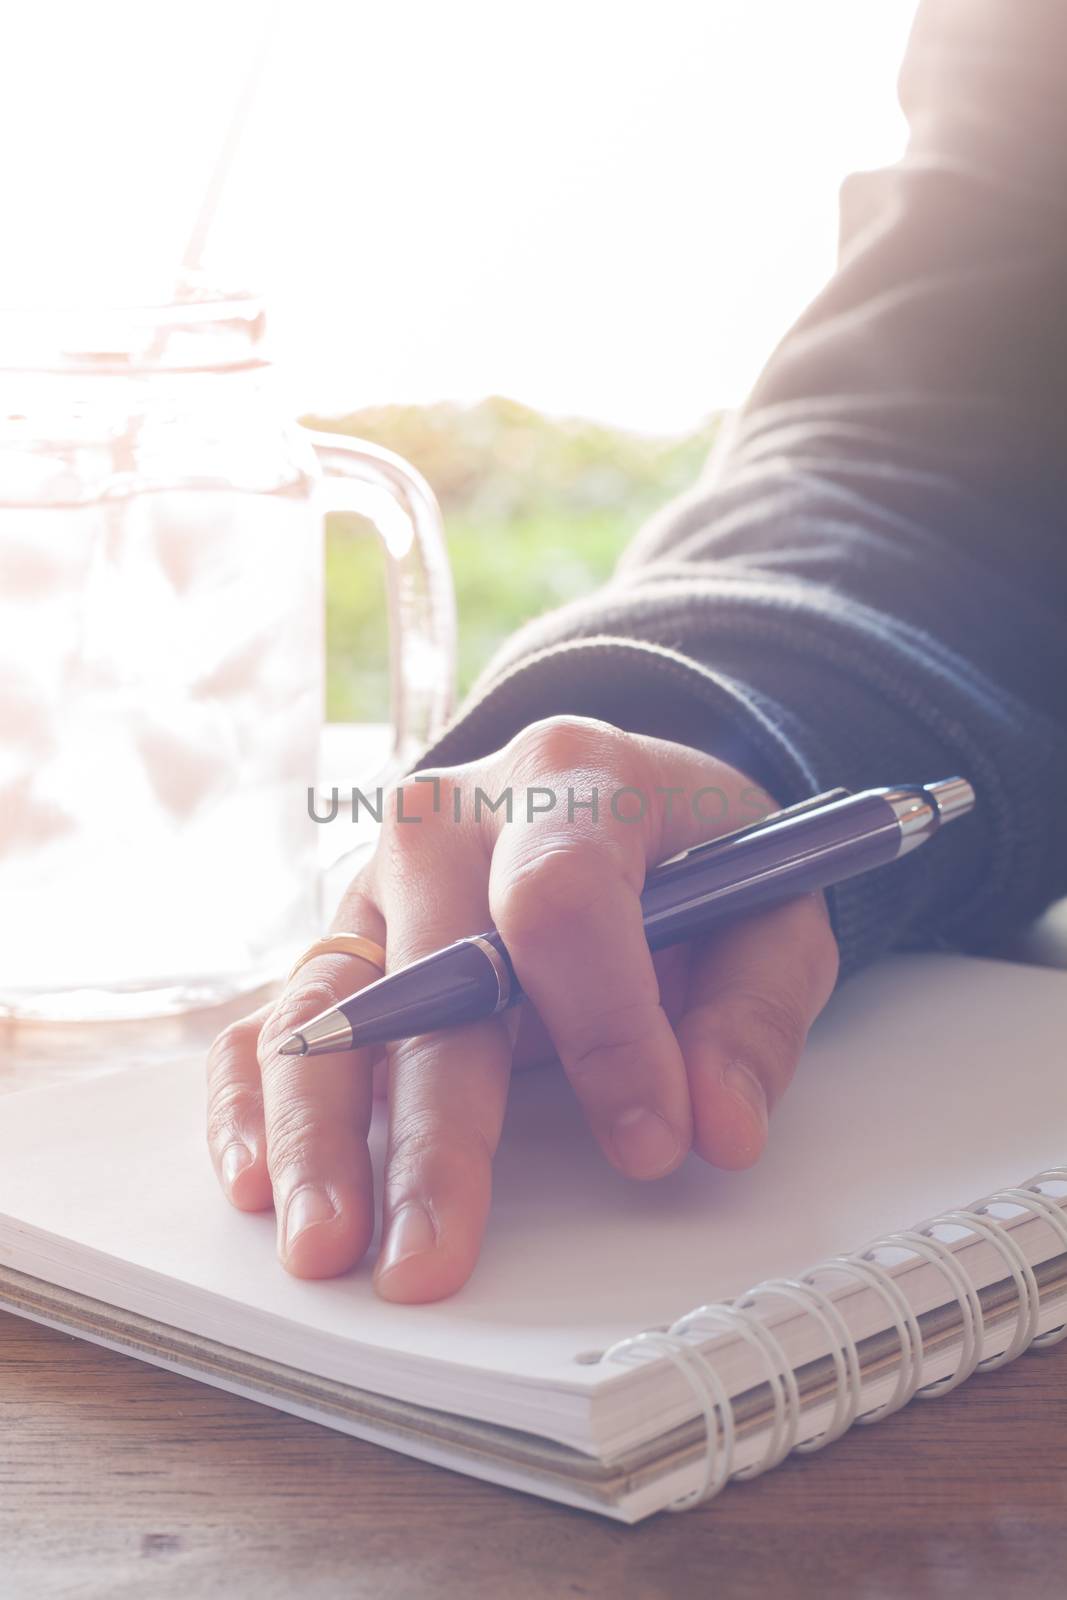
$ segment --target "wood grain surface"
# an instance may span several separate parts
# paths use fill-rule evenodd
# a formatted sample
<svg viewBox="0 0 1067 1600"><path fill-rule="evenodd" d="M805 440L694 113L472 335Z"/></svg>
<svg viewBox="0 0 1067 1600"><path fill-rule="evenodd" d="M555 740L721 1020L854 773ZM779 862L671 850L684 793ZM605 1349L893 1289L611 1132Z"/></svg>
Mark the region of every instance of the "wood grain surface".
<svg viewBox="0 0 1067 1600"><path fill-rule="evenodd" d="M1061 1600L1067 1592L1067 1343L971 1381L949 1397L913 1405L886 1423L856 1430L821 1455L791 1461L761 1480L733 1487L704 1508L627 1528L429 1467L7 1315L0 1315L0 1595L6 1600L46 1597L180 1597L184 1600L333 1600L525 1600L596 1596L657 1600L661 1597L969 1597L974 1600Z"/></svg>

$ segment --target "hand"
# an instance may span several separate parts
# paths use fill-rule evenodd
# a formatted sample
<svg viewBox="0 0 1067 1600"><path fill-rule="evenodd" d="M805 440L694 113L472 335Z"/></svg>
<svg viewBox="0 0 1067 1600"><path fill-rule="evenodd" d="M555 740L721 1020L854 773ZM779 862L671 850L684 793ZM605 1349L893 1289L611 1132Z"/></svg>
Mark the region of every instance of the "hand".
<svg viewBox="0 0 1067 1600"><path fill-rule="evenodd" d="M766 1141L768 1116L790 1081L810 1024L825 1003L837 977L836 949L822 895L802 897L651 957L643 935L639 899L646 868L703 839L731 830L775 807L742 773L687 748L584 719L554 718L532 725L486 760L408 779L388 802L376 854L348 888L333 924L386 945L391 970L494 923L503 935L527 999L497 1018L399 1043L388 1050L389 1133L383 1197L383 1245L375 1269L376 1290L391 1301L434 1301L459 1289L475 1266L489 1210L492 1160L499 1140L512 1061L557 1055L604 1157L632 1179L654 1179L675 1169L691 1147L717 1167L744 1168L756 1161ZM244 1210L276 1209L280 1260L297 1276L316 1278L343 1273L363 1257L373 1233L374 1201L367 1143L374 1059L366 1050L308 1060L279 1056L277 1047L292 1030L379 975L362 958L329 954L305 963L279 1001L222 1032L209 1056L209 1141L218 1176L232 1203ZM510 787L514 818L475 804L476 790L495 800ZM587 800L598 790L598 815L567 803Z"/></svg>

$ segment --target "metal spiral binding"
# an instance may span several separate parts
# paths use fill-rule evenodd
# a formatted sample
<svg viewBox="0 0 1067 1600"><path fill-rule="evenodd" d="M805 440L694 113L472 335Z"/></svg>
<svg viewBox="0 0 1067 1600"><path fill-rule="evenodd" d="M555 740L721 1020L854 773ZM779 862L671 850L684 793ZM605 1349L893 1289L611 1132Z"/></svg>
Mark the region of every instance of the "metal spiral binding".
<svg viewBox="0 0 1067 1600"><path fill-rule="evenodd" d="M1046 1182L1067 1182L1067 1169L1049 1169L1040 1173L1025 1187L1009 1187L989 1196L974 1209L981 1211L992 1205L999 1203L1023 1207L1047 1222L1058 1236L1067 1252L1067 1219L1062 1208L1050 1197L1041 1192L1037 1186ZM1048 1348L1067 1337L1067 1321L1032 1339L1031 1346L1036 1349Z"/></svg>
<svg viewBox="0 0 1067 1600"><path fill-rule="evenodd" d="M1067 1254L1067 1217L1061 1204L1041 1190L1048 1183L1067 1184L1067 1167L1044 1170L1023 1186L1004 1188L963 1209L949 1211L914 1228L884 1235L856 1254L832 1257L801 1277L765 1280L731 1303L704 1305L685 1314L666 1330L651 1330L617 1342L600 1359L627 1363L667 1358L689 1384L706 1426L706 1447L698 1484L668 1509L682 1511L716 1495L731 1478L750 1479L779 1464L790 1452L807 1453L825 1447L855 1423L872 1424L906 1405L913 1397L932 1398L949 1392L976 1371L992 1371L1033 1347L1045 1347L1067 1337L1067 1322L1038 1336L1042 1295L1032 1266L1004 1222L991 1214L996 1205L1024 1211L1050 1225ZM959 1308L961 1325L960 1356L953 1372L931 1383L922 1384L925 1351L918 1317L897 1280L874 1256L884 1249L905 1250L939 1270ZM856 1341L836 1303L814 1281L835 1272L880 1295L897 1338L899 1371L892 1395L874 1409L862 1413L863 1368ZM759 1301L774 1297L786 1301L814 1321L834 1369L833 1413L825 1429L815 1438L800 1442L801 1399L795 1371L779 1339L758 1314ZM740 1468L734 1464L738 1429L732 1403L711 1358L700 1347L723 1333L740 1339L760 1356L773 1407L766 1447L756 1461ZM942 1228L964 1229L994 1247L1003 1259L1018 1300L1013 1333L1004 1351L982 1359L986 1323L978 1290L951 1247L935 1235Z"/></svg>
<svg viewBox="0 0 1067 1600"><path fill-rule="evenodd" d="M748 1317L740 1305L706 1305L686 1314L674 1324L673 1332L680 1336L695 1336L703 1341L716 1328L734 1333L756 1350L765 1361L774 1411L767 1447L762 1458L750 1466L735 1470L731 1475L741 1479L753 1477L780 1463L794 1448L799 1421L800 1397L795 1373L782 1346L773 1333L761 1320Z"/></svg>

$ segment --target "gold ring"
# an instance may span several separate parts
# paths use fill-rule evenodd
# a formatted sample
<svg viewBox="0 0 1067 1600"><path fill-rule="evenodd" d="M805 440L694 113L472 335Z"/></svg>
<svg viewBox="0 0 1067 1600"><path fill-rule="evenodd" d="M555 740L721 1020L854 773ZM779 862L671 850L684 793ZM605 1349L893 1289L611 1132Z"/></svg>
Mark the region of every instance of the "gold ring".
<svg viewBox="0 0 1067 1600"><path fill-rule="evenodd" d="M304 964L320 955L338 953L358 957L375 967L380 974L384 974L386 965L386 952L380 945L371 939L350 932L338 932L318 939L300 955L290 970L286 981L287 985Z"/></svg>

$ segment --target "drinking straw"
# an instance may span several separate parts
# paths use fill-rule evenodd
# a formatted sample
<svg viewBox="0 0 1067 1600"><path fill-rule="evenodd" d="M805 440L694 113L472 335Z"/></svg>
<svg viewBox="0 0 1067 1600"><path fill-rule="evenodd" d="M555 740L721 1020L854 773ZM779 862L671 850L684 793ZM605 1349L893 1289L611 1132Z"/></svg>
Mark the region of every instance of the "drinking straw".
<svg viewBox="0 0 1067 1600"><path fill-rule="evenodd" d="M264 8L264 20L257 44L252 53L220 147L211 171L182 256L178 297L190 292L190 286L200 271L207 242L247 124L273 40L282 0L270 0Z"/></svg>

